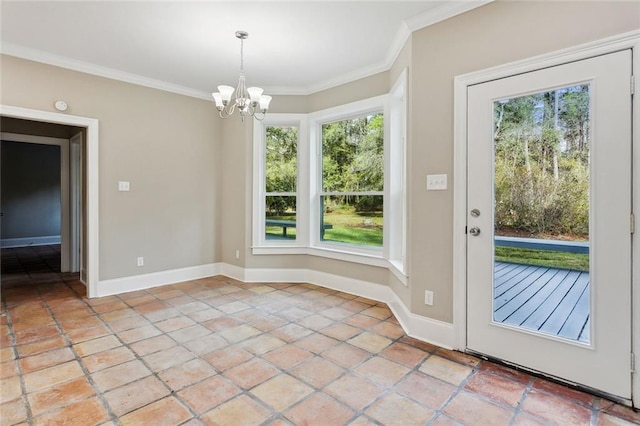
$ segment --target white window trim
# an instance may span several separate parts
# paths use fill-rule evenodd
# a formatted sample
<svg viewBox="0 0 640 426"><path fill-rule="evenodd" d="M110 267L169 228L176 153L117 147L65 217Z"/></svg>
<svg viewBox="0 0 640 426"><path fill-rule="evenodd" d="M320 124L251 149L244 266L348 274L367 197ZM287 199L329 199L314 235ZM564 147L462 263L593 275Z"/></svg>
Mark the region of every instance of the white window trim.
<svg viewBox="0 0 640 426"><path fill-rule="evenodd" d="M361 117L369 113L384 113L384 146L385 168L385 187L383 191L384 201L388 196L388 191L386 183L387 165L388 124L387 120L388 110L388 95L383 95L327 109L311 114L309 118L310 124L310 148L315 165L310 171L310 218L309 222L314 230L320 230L320 196L322 192L322 125L352 118ZM367 247L320 240L319 232L312 232L310 236L310 246L315 249L328 250L335 252L344 252L382 259L385 259L386 231L388 224L385 210L383 218L383 248Z"/></svg>
<svg viewBox="0 0 640 426"><path fill-rule="evenodd" d="M406 69L398 79L389 95L383 95L308 114L289 114L269 113L262 122L254 121L253 154L253 194L252 255L309 255L388 268L398 280L407 286L406 263L404 254L406 250L406 134L407 107L406 103L407 73ZM384 191L380 192L384 196L383 248L367 247L319 240L319 233L313 230L319 229L320 219L319 195L321 190L321 130L322 124L379 112L384 113ZM265 239L265 208L264 204L265 190L265 130L267 126L298 126L297 230L295 241Z"/></svg>
<svg viewBox="0 0 640 426"><path fill-rule="evenodd" d="M407 238L407 113L407 99L408 73L406 68L400 75L394 84L390 92L388 120L389 126L388 145L384 145L389 155L385 155L385 170L389 172L385 173L385 188L388 188L388 195L385 199L385 214L388 218L390 224L384 229L389 233L384 235L384 239L390 243L386 245L388 252L384 254L392 266L391 271L406 287L407 283L407 258L406 254Z"/></svg>
<svg viewBox="0 0 640 426"><path fill-rule="evenodd" d="M297 248L307 246L308 221L298 219L302 217L307 217L307 204L301 196L308 184L305 174L301 172L308 162L308 137L307 114L268 114L263 121L254 121L253 189L254 201L252 228L252 248L285 248L290 247ZM266 194L265 185L265 129L270 126L290 126L298 128L297 162L297 172L296 193L290 193L296 196L296 240L266 240L265 235L265 198Z"/></svg>

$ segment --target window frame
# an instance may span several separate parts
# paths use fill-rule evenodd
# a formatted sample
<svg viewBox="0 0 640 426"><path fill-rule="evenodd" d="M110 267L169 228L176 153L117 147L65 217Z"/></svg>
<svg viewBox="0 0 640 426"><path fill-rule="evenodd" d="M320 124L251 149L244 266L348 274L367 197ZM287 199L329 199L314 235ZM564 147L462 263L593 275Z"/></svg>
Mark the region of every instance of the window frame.
<svg viewBox="0 0 640 426"><path fill-rule="evenodd" d="M385 171L385 178L390 180L385 182L385 188L389 188L389 196L385 199L389 202L385 207L388 212L390 226L385 228L389 232L382 237L389 241L385 255L391 266L391 271L406 287L407 283L407 250L408 238L407 234L408 224L408 188L407 173L408 169L407 136L408 107L407 103L408 93L408 72L405 68L395 82L389 94L389 148L388 155L385 155Z"/></svg>
<svg viewBox="0 0 640 426"><path fill-rule="evenodd" d="M253 192L254 198L252 237L253 247L304 247L307 243L308 225L306 220L301 220L301 217L306 217L304 203L301 199L301 192L306 185L305 180L301 172L304 160L308 155L303 148L306 144L301 142L308 132L306 114L270 114L262 121L254 121ZM297 150L296 193L281 193L296 197L296 240L288 240L266 239L266 207L266 197L270 194L266 190L266 131L267 127L294 127L298 129Z"/></svg>
<svg viewBox="0 0 640 426"><path fill-rule="evenodd" d="M386 215L386 205L384 200L388 197L387 190L387 166L389 126L387 122L388 112L388 95L379 96L335 107L317 112L310 115L310 148L314 155L314 169L310 170L311 184L310 228L314 230L310 236L310 247L322 250L327 250L339 253L344 252L372 257L384 258L385 248L385 230L388 225ZM384 187L382 192L383 200L383 247L361 246L331 241L324 241L320 239L320 225L321 221L320 212L320 198L325 193L323 186L322 165L323 161L322 150L322 129L323 125L379 113L383 115L384 140L383 145L383 160L385 165L384 176ZM366 191L378 193L381 191Z"/></svg>

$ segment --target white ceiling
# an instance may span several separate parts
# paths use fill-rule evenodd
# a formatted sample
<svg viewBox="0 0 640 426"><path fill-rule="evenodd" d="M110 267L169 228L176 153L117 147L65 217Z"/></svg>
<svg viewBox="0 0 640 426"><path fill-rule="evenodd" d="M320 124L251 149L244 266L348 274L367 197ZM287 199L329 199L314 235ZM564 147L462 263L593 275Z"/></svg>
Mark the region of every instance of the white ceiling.
<svg viewBox="0 0 640 426"><path fill-rule="evenodd" d="M250 34L245 43L245 68L248 85L264 87L269 94L307 94L388 69L411 31L484 4L487 0L395 1L257 1L201 1L197 2L167 1L87 1L83 2L41 1L1 1L1 51L7 54L208 99L218 84L237 85L240 42L235 36L235 30L245 30Z"/></svg>

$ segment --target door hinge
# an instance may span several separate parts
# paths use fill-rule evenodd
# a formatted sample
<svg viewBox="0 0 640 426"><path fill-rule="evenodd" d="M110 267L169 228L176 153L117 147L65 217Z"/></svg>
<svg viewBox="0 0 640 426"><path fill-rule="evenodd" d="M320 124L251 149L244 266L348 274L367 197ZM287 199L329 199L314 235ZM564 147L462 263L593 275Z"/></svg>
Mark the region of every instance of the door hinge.
<svg viewBox="0 0 640 426"><path fill-rule="evenodd" d="M635 215L632 213L631 212L630 219L630 233L633 234L635 233Z"/></svg>
<svg viewBox="0 0 640 426"><path fill-rule="evenodd" d="M632 74L630 80L631 85L630 90L632 95L636 94L635 93L635 75Z"/></svg>
<svg viewBox="0 0 640 426"><path fill-rule="evenodd" d="M468 226L465 226L465 231L464 229L465 236L468 232Z"/></svg>
<svg viewBox="0 0 640 426"><path fill-rule="evenodd" d="M630 361L631 372L634 373L635 373L635 355L632 351Z"/></svg>

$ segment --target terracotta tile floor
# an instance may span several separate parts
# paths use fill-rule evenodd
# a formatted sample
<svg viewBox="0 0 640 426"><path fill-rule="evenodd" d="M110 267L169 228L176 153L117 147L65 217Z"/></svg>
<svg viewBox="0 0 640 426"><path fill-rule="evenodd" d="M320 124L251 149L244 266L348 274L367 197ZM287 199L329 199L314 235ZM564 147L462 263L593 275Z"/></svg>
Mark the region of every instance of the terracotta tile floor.
<svg viewBox="0 0 640 426"><path fill-rule="evenodd" d="M406 336L385 304L307 284L247 284L220 276L92 300L85 299L84 287L70 275L58 275L58 280L8 280L2 287L0 424L58 425L193 425L204 424L237 425L425 425L623 425L640 423L640 414L612 402L456 352L445 350Z"/></svg>

